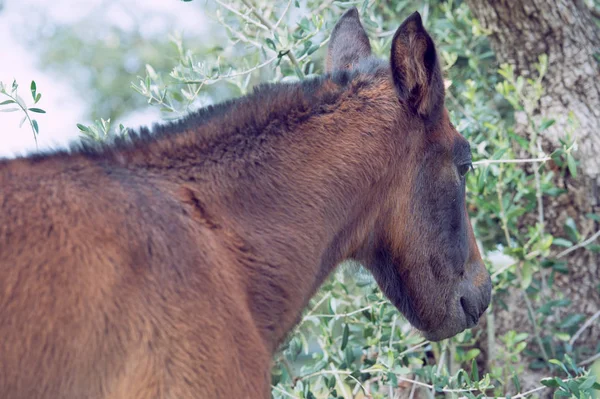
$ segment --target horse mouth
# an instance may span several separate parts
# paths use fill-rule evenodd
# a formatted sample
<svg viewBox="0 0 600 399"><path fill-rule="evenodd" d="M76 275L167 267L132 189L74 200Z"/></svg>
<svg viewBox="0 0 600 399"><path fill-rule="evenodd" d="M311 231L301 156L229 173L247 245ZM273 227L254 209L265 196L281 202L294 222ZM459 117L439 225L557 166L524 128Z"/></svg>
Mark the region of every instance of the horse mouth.
<svg viewBox="0 0 600 399"><path fill-rule="evenodd" d="M478 323L482 313L480 314L471 306L470 306L465 298L461 297L457 302L455 306L455 312L449 313L436 328L428 330L421 330L424 337L429 340L435 342L450 338L468 329L475 327Z"/></svg>
<svg viewBox="0 0 600 399"><path fill-rule="evenodd" d="M473 327L466 323L462 322L460 323L449 323L449 325L445 325L440 328L435 329L426 331L421 331L424 337L428 340L433 342L437 342L446 339L451 338L467 329Z"/></svg>

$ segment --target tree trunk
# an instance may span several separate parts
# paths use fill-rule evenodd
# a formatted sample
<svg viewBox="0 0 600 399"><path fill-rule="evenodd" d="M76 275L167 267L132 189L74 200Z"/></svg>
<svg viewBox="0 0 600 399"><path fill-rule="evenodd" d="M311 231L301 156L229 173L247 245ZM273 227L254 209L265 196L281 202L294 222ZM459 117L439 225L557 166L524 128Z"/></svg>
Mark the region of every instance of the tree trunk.
<svg viewBox="0 0 600 399"><path fill-rule="evenodd" d="M584 215L599 212L600 159L600 69L594 55L600 48L600 35L592 14L582 0L467 0L471 10L483 27L490 31L489 39L499 62L513 64L518 74L536 75L534 64L538 63L538 55L548 54L548 71L543 82L545 90L536 110L537 117L553 118L557 123L542 133L543 147L548 152L559 146L559 138L564 137L567 125L567 115L572 111L580 126L576 129L577 147L576 156L580 162L579 177L556 176L556 184L568 192L558 197L544 199L545 230L556 236L564 236L563 226L567 217L573 217L583 237L589 237L600 229L600 225ZM577 249L563 259L568 261L569 274L557 276L552 292L570 299L573 303L563 314L575 312L585 314L588 318L600 309L600 257L585 249ZM512 329L519 331L531 325L522 295L516 293L505 300L511 310L504 311L496 307L495 314L496 331L500 334ZM587 344L594 349L600 338L600 324L597 320L592 327L587 328L575 344ZM534 340L530 345L536 345Z"/></svg>

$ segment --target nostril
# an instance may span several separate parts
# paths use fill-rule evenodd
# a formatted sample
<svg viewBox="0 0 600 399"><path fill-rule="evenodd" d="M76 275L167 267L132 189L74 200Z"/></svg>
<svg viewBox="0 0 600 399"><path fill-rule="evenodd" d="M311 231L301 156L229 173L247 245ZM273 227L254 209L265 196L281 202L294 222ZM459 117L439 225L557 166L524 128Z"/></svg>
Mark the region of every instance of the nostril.
<svg viewBox="0 0 600 399"><path fill-rule="evenodd" d="M466 302L464 297L461 297L460 299L460 303L463 309L466 313Z"/></svg>
<svg viewBox="0 0 600 399"><path fill-rule="evenodd" d="M462 307L466 317L467 327L468 328L470 328L476 325L479 319L479 316L477 311L471 307L465 297L461 297L460 300L461 307Z"/></svg>

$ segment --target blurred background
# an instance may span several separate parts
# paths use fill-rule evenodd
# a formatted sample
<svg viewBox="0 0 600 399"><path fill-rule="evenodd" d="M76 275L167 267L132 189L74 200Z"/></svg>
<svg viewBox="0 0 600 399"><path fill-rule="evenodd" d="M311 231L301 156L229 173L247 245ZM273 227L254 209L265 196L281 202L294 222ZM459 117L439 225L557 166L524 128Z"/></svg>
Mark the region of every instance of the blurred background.
<svg viewBox="0 0 600 399"><path fill-rule="evenodd" d="M347 264L331 277L311 302L301 322L273 360L273 398L524 397L599 397L600 379L600 232L600 133L600 3L596 0L524 0L519 2L466 0L342 0L216 0L127 2L122 0L53 0L0 0L0 157L12 157L69 145L80 140L106 141L133 133L139 126L178 118L206 105L245 94L260 82L300 81L322 73L329 35L337 19L350 7L357 6L375 55L388 59L393 34L403 19L417 9L436 43L447 86L446 104L456 128L471 142L475 169L467 178L467 203L475 233L494 283L493 303L478 327L438 344L427 342L404 321L360 265Z"/></svg>
<svg viewBox="0 0 600 399"><path fill-rule="evenodd" d="M43 96L42 104L46 114L37 118L44 133L38 136L39 148L62 147L80 135L76 123L91 123L100 117L135 127L158 121L160 117L158 110L145 106L146 100L131 89L131 82L145 71L145 64L151 64L159 71L168 73L175 64L176 50L170 42L169 35L178 34L190 41L190 45L200 51L225 38L223 29L206 17L203 5L199 2L183 6L160 1L148 1L133 5L129 2L94 0L83 2L63 0L48 2L38 0L0 1L0 78L8 84L14 79L28 90L30 81L34 79ZM34 151L36 147L27 125L19 129L20 114L4 113L2 117L3 128L0 138L0 157Z"/></svg>

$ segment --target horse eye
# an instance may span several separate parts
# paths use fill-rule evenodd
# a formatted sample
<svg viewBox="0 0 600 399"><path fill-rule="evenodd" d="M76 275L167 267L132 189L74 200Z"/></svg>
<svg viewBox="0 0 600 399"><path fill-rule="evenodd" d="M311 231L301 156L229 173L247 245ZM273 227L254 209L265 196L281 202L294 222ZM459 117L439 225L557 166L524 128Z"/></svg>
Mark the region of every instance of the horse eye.
<svg viewBox="0 0 600 399"><path fill-rule="evenodd" d="M461 177L465 177L465 176L472 167L472 165L470 162L469 164L465 164L458 166L458 171Z"/></svg>

